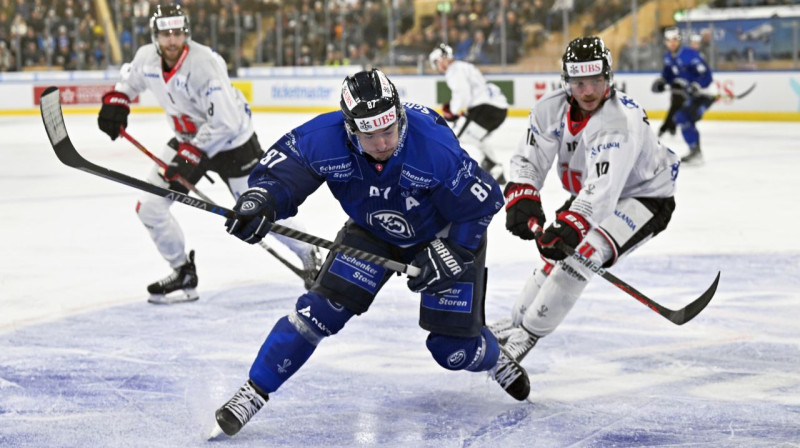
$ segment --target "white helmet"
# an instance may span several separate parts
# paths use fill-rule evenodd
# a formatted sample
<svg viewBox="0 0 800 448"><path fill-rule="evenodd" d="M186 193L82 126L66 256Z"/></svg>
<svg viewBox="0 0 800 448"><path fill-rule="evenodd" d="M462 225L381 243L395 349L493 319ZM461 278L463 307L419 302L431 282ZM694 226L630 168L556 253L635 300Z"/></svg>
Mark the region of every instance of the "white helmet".
<svg viewBox="0 0 800 448"><path fill-rule="evenodd" d="M438 46L430 53L429 58L429 62L432 68L438 71L437 62L441 59L446 58L453 59L453 49L448 45L443 43Z"/></svg>

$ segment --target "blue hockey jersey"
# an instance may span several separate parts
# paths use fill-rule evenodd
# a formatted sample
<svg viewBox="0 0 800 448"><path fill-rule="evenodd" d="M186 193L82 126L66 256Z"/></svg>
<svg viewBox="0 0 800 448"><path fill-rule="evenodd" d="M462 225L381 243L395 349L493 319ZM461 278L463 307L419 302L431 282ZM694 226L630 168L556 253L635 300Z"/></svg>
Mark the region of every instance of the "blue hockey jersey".
<svg viewBox="0 0 800 448"><path fill-rule="evenodd" d="M471 249L475 249L493 217L504 205L504 198L499 186L460 146L456 137L440 116L430 109L410 103L405 103L406 125L401 125L398 149L387 161L378 163L369 160L361 154L347 134L342 113L338 111L320 115L286 134L270 147L249 178L250 187L266 188L276 199L278 220L295 215L298 206L324 182L351 219L377 237L401 248L431 241L449 225L448 238L458 244Z"/></svg>
<svg viewBox="0 0 800 448"><path fill-rule="evenodd" d="M703 88L708 87L712 81L712 74L710 69L698 51L689 47L681 46L675 55L668 51L664 54L664 64L662 72L662 76L670 85L678 78L685 80L688 83L697 83Z"/></svg>

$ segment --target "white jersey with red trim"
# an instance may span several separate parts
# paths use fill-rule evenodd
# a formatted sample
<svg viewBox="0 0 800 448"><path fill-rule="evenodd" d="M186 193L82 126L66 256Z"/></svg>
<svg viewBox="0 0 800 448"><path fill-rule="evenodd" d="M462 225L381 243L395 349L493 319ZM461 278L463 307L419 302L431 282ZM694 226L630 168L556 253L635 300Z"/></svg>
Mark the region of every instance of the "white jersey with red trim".
<svg viewBox="0 0 800 448"><path fill-rule="evenodd" d="M569 209L584 216L594 228L613 213L620 199L634 197L673 197L680 163L678 155L660 143L650 126L645 112L639 104L622 92L618 92L606 100L590 118L581 122L572 122L569 118L568 94L563 88L543 96L531 111L529 127L526 137L511 160L511 182L532 184L540 190L553 163L557 159L558 174L564 189L576 197Z"/></svg>
<svg viewBox="0 0 800 448"><path fill-rule="evenodd" d="M115 90L126 94L132 99L146 90L150 90L167 113L169 123L179 141L187 141L211 157L219 152L242 146L254 133L249 106L240 91L232 86L224 60L210 48L189 40L181 58L170 72L163 72L161 57L157 52L154 44L143 45L137 52L132 62L124 64L121 70L121 78L115 86Z"/></svg>
<svg viewBox="0 0 800 448"><path fill-rule="evenodd" d="M483 75L473 64L462 61L453 61L448 67L445 73L446 84L451 91L450 110L455 114L482 104L488 104L503 109L508 109L509 105L506 98L496 84L488 83Z"/></svg>

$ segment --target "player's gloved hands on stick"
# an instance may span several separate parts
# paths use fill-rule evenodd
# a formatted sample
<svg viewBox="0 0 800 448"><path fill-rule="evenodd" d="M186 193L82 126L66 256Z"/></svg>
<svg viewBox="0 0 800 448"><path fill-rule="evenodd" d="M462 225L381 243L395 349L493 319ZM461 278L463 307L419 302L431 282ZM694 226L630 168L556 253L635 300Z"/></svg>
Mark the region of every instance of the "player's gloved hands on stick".
<svg viewBox="0 0 800 448"><path fill-rule="evenodd" d="M537 246L541 255L545 258L552 260L563 260L568 255L556 247L557 243L561 240L568 247L575 248L584 239L590 228L588 221L578 213L567 210L558 214L556 222L547 228L537 241Z"/></svg>
<svg viewBox="0 0 800 448"><path fill-rule="evenodd" d="M535 224L543 227L545 222L545 216L542 208L538 190L532 185L528 184L509 182L504 189L504 193L506 200L506 227L508 231L522 239L527 240L531 240L536 237L531 229L532 220L535 220Z"/></svg>
<svg viewBox="0 0 800 448"><path fill-rule="evenodd" d="M179 176L194 184L199 181L205 171L204 167L207 158L204 153L194 146L187 142L181 142L175 155L165 170L164 175L165 179L169 181L174 181Z"/></svg>
<svg viewBox="0 0 800 448"><path fill-rule="evenodd" d="M665 91L666 85L666 81L663 77L658 77L653 83L651 87L652 92L655 93L660 93Z"/></svg>
<svg viewBox="0 0 800 448"><path fill-rule="evenodd" d="M127 127L127 118L130 112L130 99L126 94L115 91L110 91L102 96L102 104L98 118L98 125L100 129L114 140L119 137L121 128Z"/></svg>
<svg viewBox="0 0 800 448"><path fill-rule="evenodd" d="M252 244L258 243L266 236L276 218L275 201L268 191L258 186L247 190L238 199L233 209L235 216L227 219L225 225L229 233L246 242Z"/></svg>
<svg viewBox="0 0 800 448"><path fill-rule="evenodd" d="M456 282L472 265L475 256L469 250L447 240L437 238L416 255L413 265L419 267L421 271L419 276L409 279L407 285L412 291L433 294L441 293L453 287Z"/></svg>
<svg viewBox="0 0 800 448"><path fill-rule="evenodd" d="M442 104L442 110L443 114L442 115L445 120L448 121L452 122L457 120L458 119L458 115L453 114L453 112L451 111L449 102Z"/></svg>
<svg viewBox="0 0 800 448"><path fill-rule="evenodd" d="M701 88L699 84L695 82L691 82L691 83L684 79L680 78L676 78L672 84L672 89L682 91L685 95L689 97L694 96L698 94Z"/></svg>

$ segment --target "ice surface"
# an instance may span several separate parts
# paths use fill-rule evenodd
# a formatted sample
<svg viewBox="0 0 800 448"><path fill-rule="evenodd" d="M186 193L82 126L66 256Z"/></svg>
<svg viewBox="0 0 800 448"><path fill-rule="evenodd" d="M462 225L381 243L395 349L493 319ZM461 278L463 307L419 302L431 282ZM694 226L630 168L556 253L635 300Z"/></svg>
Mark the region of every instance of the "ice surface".
<svg viewBox="0 0 800 448"><path fill-rule="evenodd" d="M708 308L690 323L677 327L598 278L594 280L560 328L543 339L523 363L531 375L532 391L529 402L515 403L483 374L444 371L431 358L424 346L426 333L417 326L418 300L397 277L388 284L369 312L351 321L339 335L323 342L312 358L236 437L217 442L205 442L215 411L244 381L252 359L275 320L289 312L303 284L261 248L244 244L225 233L221 217L179 205L172 207L197 255L201 300L187 305L156 306L146 303L145 285L169 272L133 212L139 191L63 166L53 154L39 117L0 117L0 223L0 360L0 447L125 447L231 446L566 447L651 446L753 447L800 446L800 292L800 240L797 236L800 153L796 123L700 122L706 165L681 168L676 212L668 229L612 271L667 307L680 308L698 296L722 270L720 288ZM488 320L505 316L536 259L535 247L506 233L501 215L490 226ZM66 115L66 125L78 150L93 162L142 179L152 163L125 140L112 142L97 129L94 115ZM324 187L302 205L300 215L309 232L331 240L345 218ZM128 131L156 154L170 136L162 115L132 115ZM256 127L264 147L310 116L256 114ZM506 159L524 132L525 119L509 119L491 140ZM552 211L566 199L553 178L542 191L545 210ZM222 183L197 185L224 206L233 202ZM666 137L677 153L687 152L679 137ZM274 239L267 242L289 256Z"/></svg>

